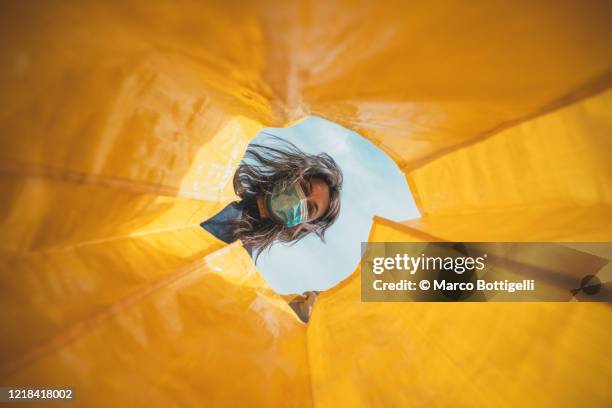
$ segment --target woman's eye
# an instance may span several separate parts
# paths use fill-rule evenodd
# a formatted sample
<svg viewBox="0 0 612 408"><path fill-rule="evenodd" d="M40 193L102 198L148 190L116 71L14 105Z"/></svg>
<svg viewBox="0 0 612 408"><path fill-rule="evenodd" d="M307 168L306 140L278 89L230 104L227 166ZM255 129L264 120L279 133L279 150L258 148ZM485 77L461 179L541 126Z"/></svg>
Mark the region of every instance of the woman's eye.
<svg viewBox="0 0 612 408"><path fill-rule="evenodd" d="M312 205L309 201L307 205L309 217L313 217L315 213L315 210L313 205Z"/></svg>
<svg viewBox="0 0 612 408"><path fill-rule="evenodd" d="M309 196L311 192L311 183L308 181L304 181L301 183L302 189L303 191L306 196Z"/></svg>

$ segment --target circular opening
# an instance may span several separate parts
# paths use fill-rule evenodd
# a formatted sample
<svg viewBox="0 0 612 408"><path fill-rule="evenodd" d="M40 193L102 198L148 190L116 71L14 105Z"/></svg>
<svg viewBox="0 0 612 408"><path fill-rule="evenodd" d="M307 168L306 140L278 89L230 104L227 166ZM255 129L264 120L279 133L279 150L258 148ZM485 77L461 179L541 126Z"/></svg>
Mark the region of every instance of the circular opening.
<svg viewBox="0 0 612 408"><path fill-rule="evenodd" d="M261 254L257 262L257 268L265 277L272 288L281 294L298 293L314 290L319 291L329 289L348 277L356 269L361 257L361 242L367 241L372 222L372 217L376 215L396 221L418 218L419 214L404 175L393 161L379 148L354 132L346 129L339 125L318 117L310 116L289 128L265 128L250 142L274 146L276 136L291 142L306 153L329 153L341 168L344 178L341 196L341 209L339 217L325 234L325 244L313 233L293 245L277 244Z"/></svg>

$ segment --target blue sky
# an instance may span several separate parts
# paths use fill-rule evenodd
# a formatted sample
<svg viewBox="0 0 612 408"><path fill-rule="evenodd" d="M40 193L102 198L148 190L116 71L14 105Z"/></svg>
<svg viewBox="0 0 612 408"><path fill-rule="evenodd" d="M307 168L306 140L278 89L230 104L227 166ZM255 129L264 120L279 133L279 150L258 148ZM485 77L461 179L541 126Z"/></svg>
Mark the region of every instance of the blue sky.
<svg viewBox="0 0 612 408"><path fill-rule="evenodd" d="M337 222L326 232L326 244L315 236L309 236L292 246L274 244L270 251L262 254L257 263L257 268L265 277L272 288L282 294L303 292L309 290L325 290L345 279L355 270L360 260L361 242L367 240L374 214L399 221L420 217L404 176L391 159L374 145L355 133L322 118L311 116L289 128L265 128L252 142L271 144L270 136L263 133L274 134L292 142L304 151L310 153L326 152L336 160L344 173L344 183L341 198L341 212Z"/></svg>

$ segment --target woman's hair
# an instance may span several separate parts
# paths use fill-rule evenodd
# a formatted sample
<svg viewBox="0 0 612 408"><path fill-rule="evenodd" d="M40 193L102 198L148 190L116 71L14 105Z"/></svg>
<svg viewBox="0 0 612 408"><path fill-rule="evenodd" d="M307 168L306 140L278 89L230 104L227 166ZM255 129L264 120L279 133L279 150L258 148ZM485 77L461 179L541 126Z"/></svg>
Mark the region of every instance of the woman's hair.
<svg viewBox="0 0 612 408"><path fill-rule="evenodd" d="M234 234L245 246L249 246L258 251L256 258L275 242L294 243L314 232L323 242L325 232L337 219L340 209L340 194L343 178L341 170L332 157L325 153L315 154L308 154L302 151L292 143L274 135L274 139L279 142L279 147L272 147L259 144L250 144L234 176L233 183L234 191L241 199L254 200L256 196L263 196L272 192L274 188L284 189L296 183L307 186L310 179L317 178L323 180L329 188L329 206L323 215L316 219L291 227L277 223L267 217L262 219L244 211L241 219L234 221L235 225Z"/></svg>

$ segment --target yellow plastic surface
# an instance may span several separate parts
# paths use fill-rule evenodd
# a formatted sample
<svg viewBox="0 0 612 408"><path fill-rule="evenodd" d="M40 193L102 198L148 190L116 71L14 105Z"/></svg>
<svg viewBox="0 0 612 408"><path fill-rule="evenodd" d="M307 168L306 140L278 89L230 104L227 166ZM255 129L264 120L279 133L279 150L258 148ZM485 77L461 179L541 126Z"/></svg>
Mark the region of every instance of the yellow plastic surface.
<svg viewBox="0 0 612 408"><path fill-rule="evenodd" d="M488 1L378 2L142 1L6 2L0 15L0 186L0 385L74 386L78 405L85 406L490 406L611 406L612 308L603 304L364 304L359 301L359 271L337 287L321 295L308 326L302 325L281 296L272 291L239 245L226 246L197 225L235 199L230 180L249 140L264 126L285 126L309 114L318 115L357 131L387 152L405 173L424 217L399 224L375 219L371 240L612 241L612 102L611 3L607 1Z"/></svg>
<svg viewBox="0 0 612 408"><path fill-rule="evenodd" d="M607 357L612 350L610 339L611 307L604 303L428 303L420 302L398 303L360 303L361 289L360 273L358 269L351 277L322 295L315 305L307 332L311 378L316 405L331 406L342 396L347 406L518 406L607 406L611 397L610 382L612 367ZM401 224L377 218L369 236L370 242L418 242L436 240Z"/></svg>

